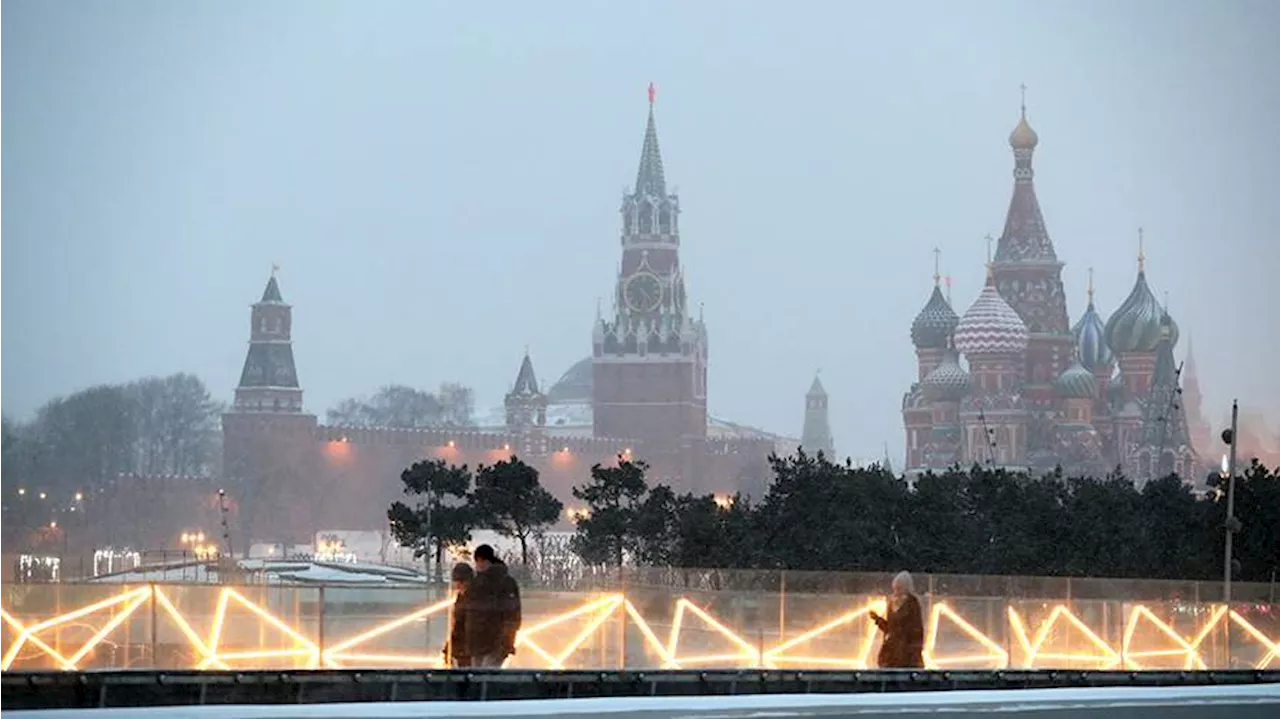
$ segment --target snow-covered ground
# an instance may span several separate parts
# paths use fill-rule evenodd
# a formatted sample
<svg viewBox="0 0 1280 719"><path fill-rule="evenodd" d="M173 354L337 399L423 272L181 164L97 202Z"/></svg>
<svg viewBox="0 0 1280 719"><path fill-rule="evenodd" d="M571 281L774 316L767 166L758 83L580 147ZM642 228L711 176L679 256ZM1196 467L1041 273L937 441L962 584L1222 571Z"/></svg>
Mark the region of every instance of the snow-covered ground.
<svg viewBox="0 0 1280 719"><path fill-rule="evenodd" d="M7 719L390 719L470 717L608 717L612 719L762 719L797 717L943 717L958 713L994 713L1004 717L1024 715L1057 719L1072 717L1136 717L1150 719L1280 717L1280 683L1218 687L1089 688L923 692L871 694L781 695L716 697L656 697L475 702L419 702L269 706L247 705L22 711L11 711Z"/></svg>

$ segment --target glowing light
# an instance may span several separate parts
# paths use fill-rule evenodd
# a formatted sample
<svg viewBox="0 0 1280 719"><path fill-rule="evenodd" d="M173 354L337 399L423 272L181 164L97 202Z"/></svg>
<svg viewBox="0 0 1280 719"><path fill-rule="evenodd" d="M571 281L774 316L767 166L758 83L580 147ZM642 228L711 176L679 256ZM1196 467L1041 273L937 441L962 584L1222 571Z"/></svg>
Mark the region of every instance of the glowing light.
<svg viewBox="0 0 1280 719"><path fill-rule="evenodd" d="M50 529L56 529L58 525L57 524L56 520L52 521L50 521L49 525Z"/></svg>
<svg viewBox="0 0 1280 719"><path fill-rule="evenodd" d="M884 613L884 601L872 601L862 608L845 613L826 623L782 643L765 652L762 658L764 665L771 668L786 665L815 666L828 666L844 668L867 669L871 650L875 639L875 626L866 619L870 612ZM863 636L858 652L854 656L833 658L819 657L808 655L793 655L789 651L855 622L861 623Z"/></svg>
<svg viewBox="0 0 1280 719"><path fill-rule="evenodd" d="M923 650L923 657L927 667L938 668L957 664L966 665L991 663L994 670L1008 667L1008 653L998 644L992 640L944 603L939 602L934 604L930 614L929 625ZM940 657L936 655L937 638L940 622L944 618L954 624L965 634L987 650L985 654L950 657Z"/></svg>
<svg viewBox="0 0 1280 719"><path fill-rule="evenodd" d="M1156 617L1146 606L1137 605L1131 611L1122 640L1121 654L1124 658L1124 669L1143 669L1137 660L1157 657L1182 656L1184 669L1205 669L1206 665L1198 650L1199 641L1203 641L1203 636L1193 644L1188 642L1169 625ZM1160 634L1173 642L1179 648L1133 651L1133 639L1140 622L1144 619L1157 628ZM1216 618L1210 623L1216 623Z"/></svg>
<svg viewBox="0 0 1280 719"><path fill-rule="evenodd" d="M155 614L170 621L193 650L196 669L271 668L270 660L287 660L300 667L397 666L441 667L442 657L382 651L370 646L376 639L450 608L452 596L332 644L322 654L315 641L230 587L220 589L207 637L201 637L158 586L128 590L61 615L29 624L0 608L0 619L17 635L0 658L0 671L14 666L23 647L32 647L64 670L79 670L97 646L128 622L149 599ZM664 669L702 666L867 668L877 633L865 617L869 611L885 612L882 599L866 602L766 650L755 645L687 598L677 598L669 637L663 642L625 594L611 594L591 599L570 610L540 619L517 634L517 645L548 669L566 669L575 655L614 617L633 624ZM1062 668L1063 662L1093 664L1102 669L1142 669L1150 660L1172 662L1190 670L1207 667L1199 648L1215 628L1227 622L1265 650L1255 668L1268 668L1280 654L1280 641L1269 636L1237 612L1219 604L1193 638L1186 638L1144 605L1133 606L1126 611L1121 648L1118 652L1063 604L1057 604L1032 633L1017 610L1007 607L1010 640L1018 649L1023 667ZM942 601L933 605L927 622L924 655L929 668L967 667L996 669L1011 666L1009 652ZM284 640L283 646L253 650L223 646L234 609L243 621L245 613ZM41 639L40 635L106 610L110 615L78 649L64 655ZM686 631L710 632L724 647L700 654L680 655L681 640ZM943 656L937 650L942 626L953 626L979 646ZM1086 639L1090 647L1056 651L1048 645L1057 628L1064 628ZM837 655L799 651L848 627L856 632L851 642L847 635L839 636ZM585 620L576 631L568 631L568 621ZM1156 631L1138 631L1145 624Z"/></svg>
<svg viewBox="0 0 1280 719"><path fill-rule="evenodd" d="M762 656L760 651L702 609L686 598L678 598L667 649L667 653L673 664L684 667L691 665L712 665L726 662L753 667L761 666ZM682 657L678 654L678 644L686 611L691 613L709 627L738 648L739 653L729 654Z"/></svg>
<svg viewBox="0 0 1280 719"><path fill-rule="evenodd" d="M569 447L565 446L566 447L563 447L561 451L564 453L569 453Z"/></svg>
<svg viewBox="0 0 1280 719"><path fill-rule="evenodd" d="M80 492L76 492L74 496L75 500L78 501L82 501L83 499L83 494Z"/></svg>
<svg viewBox="0 0 1280 719"><path fill-rule="evenodd" d="M42 500L47 498L47 493L43 492L40 492L38 496Z"/></svg>
<svg viewBox="0 0 1280 719"><path fill-rule="evenodd" d="M24 496L26 492L25 488L19 488L18 491L18 495L20 496Z"/></svg>
<svg viewBox="0 0 1280 719"><path fill-rule="evenodd" d="M449 440L447 444L448 448L453 448L457 445L456 444L454 440Z"/></svg>
<svg viewBox="0 0 1280 719"><path fill-rule="evenodd" d="M1048 617L1040 626L1032 639L1028 640L1024 624L1014 608L1009 607L1008 612L1011 626L1024 654L1024 668L1032 668L1038 659L1076 663L1081 662L1098 664L1097 669L1113 669L1121 663L1121 655L1095 633L1064 605L1058 603L1051 611ZM1058 621L1063 619L1086 637L1097 648L1097 653L1054 653L1044 651L1044 645Z"/></svg>
<svg viewBox="0 0 1280 719"><path fill-rule="evenodd" d="M1229 457L1228 454L1223 454L1221 461L1221 476L1225 478L1229 477L1230 469Z"/></svg>
<svg viewBox="0 0 1280 719"><path fill-rule="evenodd" d="M726 495L714 495L714 501L718 508L723 509L728 509L733 507L736 499L732 496Z"/></svg>

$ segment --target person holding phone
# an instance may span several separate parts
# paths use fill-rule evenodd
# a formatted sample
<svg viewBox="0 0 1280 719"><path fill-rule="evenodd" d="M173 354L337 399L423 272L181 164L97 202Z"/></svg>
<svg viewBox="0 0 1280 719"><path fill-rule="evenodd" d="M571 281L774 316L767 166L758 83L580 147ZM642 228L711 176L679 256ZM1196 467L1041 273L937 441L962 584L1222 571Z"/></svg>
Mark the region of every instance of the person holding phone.
<svg viewBox="0 0 1280 719"><path fill-rule="evenodd" d="M875 612L870 612L870 617L885 635L878 656L879 668L924 668L922 655L924 639L922 611L920 603L914 592L913 580L908 572L902 571L892 579L888 614L884 618Z"/></svg>

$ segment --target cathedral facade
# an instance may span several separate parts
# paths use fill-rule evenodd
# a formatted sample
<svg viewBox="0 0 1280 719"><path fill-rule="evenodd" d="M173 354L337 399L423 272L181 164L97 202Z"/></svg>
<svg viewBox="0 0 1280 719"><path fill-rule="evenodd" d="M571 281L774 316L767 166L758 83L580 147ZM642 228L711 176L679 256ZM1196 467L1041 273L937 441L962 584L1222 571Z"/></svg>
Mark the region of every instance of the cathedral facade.
<svg viewBox="0 0 1280 719"><path fill-rule="evenodd" d="M621 208L621 262L611 315L599 314L590 333L591 354L544 392L526 352L497 421L467 428L409 429L326 426L305 409L291 342L292 307L286 303L274 274L251 312L250 345L231 409L223 416L224 474L234 491L241 531L255 541L307 537L322 529L383 527L389 503L402 496L399 472L417 460L438 458L460 465L489 464L515 455L539 469L544 486L572 508L572 488L587 481L591 466L635 458L651 465L650 481L666 483L678 491L763 493L769 453L793 451L794 441L708 417L708 334L702 319L693 315L680 262L679 197L667 190L651 94L636 186L624 196Z"/></svg>
<svg viewBox="0 0 1280 719"><path fill-rule="evenodd" d="M1085 311L1074 324L1070 323L1059 261L1035 193L1033 156L1040 139L1027 121L1025 106L1009 141L1014 157L1014 185L1003 231L988 265L985 287L961 316L953 309L935 269L933 292L912 324L910 335L917 355L917 378L903 399L907 471L915 473L974 463L1042 473L1061 466L1066 473L1101 476L1118 468L1138 483L1175 473L1189 481L1200 481L1202 471L1191 433L1200 433L1198 406L1189 427L1180 381L1183 370L1173 355L1179 336L1178 326L1147 284L1140 230L1137 273L1130 295L1106 321L1095 305L1091 279Z"/></svg>

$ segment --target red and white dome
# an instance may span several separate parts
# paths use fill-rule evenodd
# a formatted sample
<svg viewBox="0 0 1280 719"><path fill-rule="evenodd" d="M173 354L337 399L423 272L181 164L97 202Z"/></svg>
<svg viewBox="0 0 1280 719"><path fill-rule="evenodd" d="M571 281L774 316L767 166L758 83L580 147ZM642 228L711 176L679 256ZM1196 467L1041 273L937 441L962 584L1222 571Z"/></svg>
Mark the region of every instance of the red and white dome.
<svg viewBox="0 0 1280 719"><path fill-rule="evenodd" d="M986 285L976 300L960 320L955 330L955 347L966 356L982 355L1015 354L1025 351L1028 344L1028 329L1016 311L1012 309L996 290L993 280L989 275Z"/></svg>

